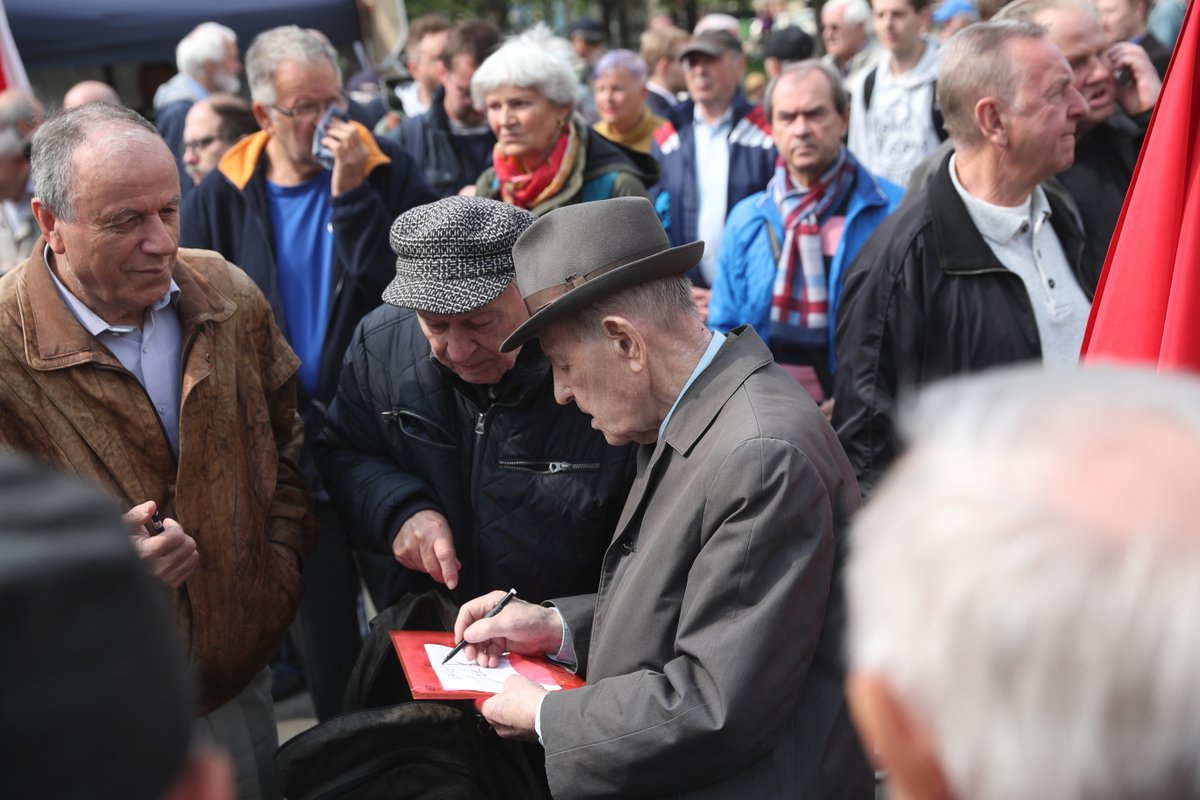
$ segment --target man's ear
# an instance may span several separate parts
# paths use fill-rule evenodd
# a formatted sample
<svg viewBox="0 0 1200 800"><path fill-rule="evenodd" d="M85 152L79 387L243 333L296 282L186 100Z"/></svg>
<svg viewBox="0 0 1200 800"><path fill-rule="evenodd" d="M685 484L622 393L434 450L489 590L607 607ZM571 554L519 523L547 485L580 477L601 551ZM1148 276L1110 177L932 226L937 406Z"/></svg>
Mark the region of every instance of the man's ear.
<svg viewBox="0 0 1200 800"><path fill-rule="evenodd" d="M252 105L252 111L256 121L261 129L272 133L273 129L269 115L267 105L255 101Z"/></svg>
<svg viewBox="0 0 1200 800"><path fill-rule="evenodd" d="M646 365L646 345L644 337L628 319L615 315L610 315L601 320L601 327L613 354L629 367L631 371L637 373L643 371Z"/></svg>
<svg viewBox="0 0 1200 800"><path fill-rule="evenodd" d="M66 251L61 235L58 229L58 217L36 197L31 202L32 210L43 236L55 254L61 255Z"/></svg>
<svg viewBox="0 0 1200 800"><path fill-rule="evenodd" d="M864 747L876 766L886 770L888 775L888 795L894 800L949 800L953 797L943 774L933 739L928 731L905 707L882 676L874 673L852 672L846 680L846 692L854 721Z"/></svg>
<svg viewBox="0 0 1200 800"><path fill-rule="evenodd" d="M1000 101L994 97L985 97L978 100L974 108L974 115L976 124L982 136L988 141L997 146L1002 147L1007 144L1007 130L1000 106Z"/></svg>

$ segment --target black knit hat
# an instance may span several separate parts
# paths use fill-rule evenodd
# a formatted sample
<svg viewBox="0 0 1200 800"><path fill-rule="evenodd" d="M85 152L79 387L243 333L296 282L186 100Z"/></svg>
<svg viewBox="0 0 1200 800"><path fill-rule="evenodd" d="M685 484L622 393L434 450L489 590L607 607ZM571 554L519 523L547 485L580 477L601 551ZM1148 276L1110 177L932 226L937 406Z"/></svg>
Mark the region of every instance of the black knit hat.
<svg viewBox="0 0 1200 800"><path fill-rule="evenodd" d="M390 244L397 257L396 276L383 293L383 300L392 305L439 314L458 314L471 312L493 300L512 282L515 275L511 249L518 238L536 219L532 213L509 204L472 196L453 196L406 211L395 220L390 233Z"/></svg>

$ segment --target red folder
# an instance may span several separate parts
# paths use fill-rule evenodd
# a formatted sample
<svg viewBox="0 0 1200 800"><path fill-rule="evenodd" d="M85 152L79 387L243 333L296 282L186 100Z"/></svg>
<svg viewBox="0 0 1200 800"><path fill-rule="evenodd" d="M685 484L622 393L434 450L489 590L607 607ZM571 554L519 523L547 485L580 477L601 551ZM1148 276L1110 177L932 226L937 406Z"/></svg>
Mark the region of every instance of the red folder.
<svg viewBox="0 0 1200 800"><path fill-rule="evenodd" d="M475 691L455 691L443 689L423 647L427 644L435 644L449 647L454 645L453 633L447 632L424 631L391 631L390 635L412 693L414 699L464 700L490 697L492 693ZM509 661L517 672L541 684L557 685L565 689L577 688L586 684L582 679L565 668L541 658L510 653Z"/></svg>

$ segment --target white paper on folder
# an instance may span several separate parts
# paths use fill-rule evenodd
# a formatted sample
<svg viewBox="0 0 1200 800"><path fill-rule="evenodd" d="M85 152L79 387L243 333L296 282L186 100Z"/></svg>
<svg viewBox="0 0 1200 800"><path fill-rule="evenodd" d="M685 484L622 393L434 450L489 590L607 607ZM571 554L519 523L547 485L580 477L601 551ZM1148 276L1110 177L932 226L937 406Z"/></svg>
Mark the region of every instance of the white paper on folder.
<svg viewBox="0 0 1200 800"><path fill-rule="evenodd" d="M504 682L509 676L519 674L511 665L507 655L501 656L499 665L494 668L486 668L467 660L461 651L445 665L441 663L452 648L434 644L425 644L426 654L443 688L450 691L472 691L498 693L502 691ZM562 688L556 685L541 684L547 691L555 691Z"/></svg>

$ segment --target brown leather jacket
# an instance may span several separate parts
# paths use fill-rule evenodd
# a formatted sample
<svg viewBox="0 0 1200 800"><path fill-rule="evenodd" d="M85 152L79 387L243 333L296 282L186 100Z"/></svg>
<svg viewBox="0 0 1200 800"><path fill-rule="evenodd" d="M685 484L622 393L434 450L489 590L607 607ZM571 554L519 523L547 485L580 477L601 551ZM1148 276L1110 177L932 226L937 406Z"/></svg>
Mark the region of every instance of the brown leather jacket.
<svg viewBox="0 0 1200 800"><path fill-rule="evenodd" d="M213 252L181 249L174 278L181 290L178 301L183 346L182 391L177 464L144 387L103 345L81 326L59 294L42 257L40 242L34 256L0 279L0 446L27 452L98 482L128 508L152 498L165 516L176 519L197 542L201 563L175 595L175 607L200 684L202 714L233 698L265 664L293 618L301 593L301 576L293 563L270 544L279 543L303 555L315 544L315 526L297 462L304 428L296 411L296 357L281 334L261 293L244 273Z"/></svg>

